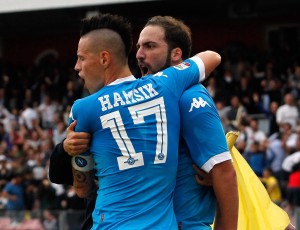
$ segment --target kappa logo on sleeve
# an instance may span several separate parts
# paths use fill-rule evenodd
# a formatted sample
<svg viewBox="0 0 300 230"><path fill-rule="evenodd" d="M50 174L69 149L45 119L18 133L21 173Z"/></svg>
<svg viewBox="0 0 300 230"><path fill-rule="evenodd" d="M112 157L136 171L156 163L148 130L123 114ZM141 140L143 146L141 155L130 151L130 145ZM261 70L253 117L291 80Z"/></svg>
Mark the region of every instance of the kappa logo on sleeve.
<svg viewBox="0 0 300 230"><path fill-rule="evenodd" d="M186 62L183 62L173 67L179 70L183 70L190 67L190 63Z"/></svg>
<svg viewBox="0 0 300 230"><path fill-rule="evenodd" d="M169 77L165 74L163 73L165 72L160 71L162 72L158 72L155 74L153 74L153 76L158 77L162 77L162 76L167 78Z"/></svg>
<svg viewBox="0 0 300 230"><path fill-rule="evenodd" d="M193 110L193 108L199 109L201 107L205 107L207 104L210 108L211 107L208 103L208 102L204 100L200 97L199 96L197 100L197 98L193 98L193 100L191 104L191 106L189 112L192 112Z"/></svg>

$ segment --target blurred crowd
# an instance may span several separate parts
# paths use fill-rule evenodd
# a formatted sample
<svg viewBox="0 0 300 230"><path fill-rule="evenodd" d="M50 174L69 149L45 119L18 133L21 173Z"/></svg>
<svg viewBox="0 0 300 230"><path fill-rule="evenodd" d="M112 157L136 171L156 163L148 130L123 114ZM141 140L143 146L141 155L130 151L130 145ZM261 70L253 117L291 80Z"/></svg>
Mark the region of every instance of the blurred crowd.
<svg viewBox="0 0 300 230"><path fill-rule="evenodd" d="M275 50L260 51L239 43L232 43L219 52L222 56L222 64L204 83L215 102L221 118L225 132L237 129L240 133L236 146L266 187L273 201L293 212L295 206L300 206L300 125L299 120L300 98L300 60L299 51L289 49L287 45ZM50 154L54 146L65 138L68 117L73 101L87 95L82 83L73 68L76 61L62 64L59 59L46 54L38 63L29 68L13 66L0 60L0 210L55 210L80 209L84 208L83 201L76 196L72 187L50 183L48 179L48 167ZM136 66L132 65L133 71L139 76Z"/></svg>

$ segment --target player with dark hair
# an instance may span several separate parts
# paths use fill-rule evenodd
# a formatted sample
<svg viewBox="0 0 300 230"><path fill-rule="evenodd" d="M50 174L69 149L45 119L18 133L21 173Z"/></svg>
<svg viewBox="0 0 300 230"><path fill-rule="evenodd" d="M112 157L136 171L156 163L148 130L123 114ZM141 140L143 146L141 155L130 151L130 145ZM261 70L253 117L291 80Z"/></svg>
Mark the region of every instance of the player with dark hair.
<svg viewBox="0 0 300 230"><path fill-rule="evenodd" d="M186 90L181 97L180 101L181 127L181 139L179 149L179 157L175 192L174 195L174 204L175 212L178 223L180 229L211 229L211 224L215 221L215 229L237 229L238 204L237 183L235 173L222 124L213 100L204 86L200 84L198 84ZM146 24L140 34L137 46L138 50L136 55L138 62L143 74L149 74L154 73L167 66L174 66L190 56L192 43L191 32L189 28L181 21L169 16L153 16ZM193 176L197 173L192 169L192 164L195 164L211 176L213 186L199 186ZM218 203L218 214L215 219L216 207L216 203Z"/></svg>
<svg viewBox="0 0 300 230"><path fill-rule="evenodd" d="M118 15L103 14L83 21L84 34L82 31L78 46L77 54L78 58L75 67L91 95L74 102L70 115L70 122L77 120L75 131L88 132L92 135L89 152L72 158L73 174L73 183L76 193L81 197L90 197L94 182L94 168L92 163L94 159L96 173L99 183L95 208L93 212L93 229L114 229L135 228L139 229L164 228L175 229L177 224L173 206L173 192L175 187L178 158L177 154L180 125L180 115L178 103L184 90L197 83L210 73L220 62L220 57L217 53L210 51L202 52L187 60L153 75L148 75L139 79L134 78L129 68L127 49L131 44L130 40L124 40L131 32L128 21Z"/></svg>

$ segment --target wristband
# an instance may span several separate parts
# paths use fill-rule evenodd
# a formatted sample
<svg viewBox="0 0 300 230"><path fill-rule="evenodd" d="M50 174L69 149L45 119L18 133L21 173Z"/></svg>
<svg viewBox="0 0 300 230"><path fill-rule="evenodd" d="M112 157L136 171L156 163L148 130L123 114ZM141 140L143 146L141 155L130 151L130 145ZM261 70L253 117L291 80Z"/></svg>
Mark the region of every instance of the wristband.
<svg viewBox="0 0 300 230"><path fill-rule="evenodd" d="M76 170L81 172L85 172L93 170L95 165L94 160L92 154L87 154L83 155L73 156L72 159L71 164L72 162L72 167Z"/></svg>

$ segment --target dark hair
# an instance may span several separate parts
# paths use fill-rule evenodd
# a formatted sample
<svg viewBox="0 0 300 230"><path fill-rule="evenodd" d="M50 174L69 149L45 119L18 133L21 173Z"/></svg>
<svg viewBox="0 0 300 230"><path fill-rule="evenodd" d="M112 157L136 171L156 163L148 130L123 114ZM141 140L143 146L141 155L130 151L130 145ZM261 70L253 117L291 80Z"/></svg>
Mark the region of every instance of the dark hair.
<svg viewBox="0 0 300 230"><path fill-rule="evenodd" d="M183 21L174 18L170 16L155 16L151 18L150 18L144 27L144 28L150 25L155 25L159 26L163 28L165 32L165 39L169 47L169 49L173 49L179 47L182 51L182 58L185 59L189 58L191 54L192 44L191 31L189 27L183 23Z"/></svg>
<svg viewBox="0 0 300 230"><path fill-rule="evenodd" d="M81 22L80 37L81 37L90 32L94 30L103 29L109 29L114 31L119 34L123 42L124 43L126 56L128 56L132 48L133 43L132 34L132 29L131 24L126 18L119 15L114 15L107 13L103 14L99 14L96 16L91 17L82 19Z"/></svg>

